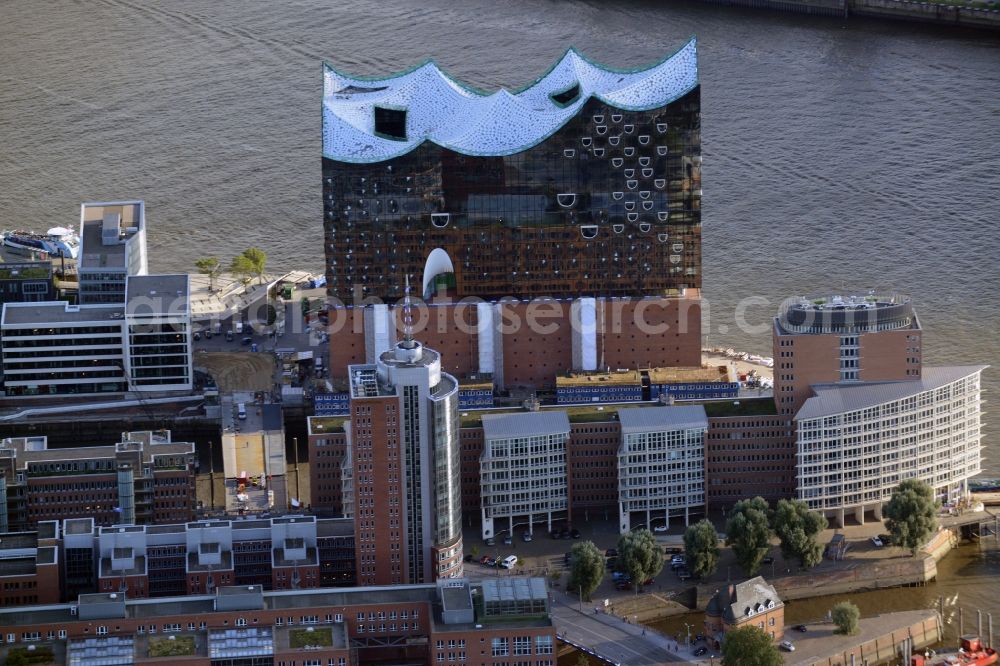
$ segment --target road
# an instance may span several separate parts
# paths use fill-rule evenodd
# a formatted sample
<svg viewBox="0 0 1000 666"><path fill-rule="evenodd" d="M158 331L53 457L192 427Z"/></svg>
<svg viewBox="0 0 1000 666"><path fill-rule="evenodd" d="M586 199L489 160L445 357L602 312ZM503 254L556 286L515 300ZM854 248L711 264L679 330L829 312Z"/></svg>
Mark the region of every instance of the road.
<svg viewBox="0 0 1000 666"><path fill-rule="evenodd" d="M640 624L627 623L620 618L603 612L595 613L593 606L584 606L582 613L577 602L557 592L552 604L552 617L559 635L570 643L588 648L600 656L625 666L650 666L658 664L697 662L681 644L675 652L673 640Z"/></svg>

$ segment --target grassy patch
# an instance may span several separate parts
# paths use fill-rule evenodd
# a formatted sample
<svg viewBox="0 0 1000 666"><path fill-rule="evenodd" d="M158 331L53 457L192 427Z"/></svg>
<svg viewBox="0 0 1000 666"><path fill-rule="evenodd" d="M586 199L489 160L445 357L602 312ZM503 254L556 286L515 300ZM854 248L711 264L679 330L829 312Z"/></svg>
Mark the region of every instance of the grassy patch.
<svg viewBox="0 0 1000 666"><path fill-rule="evenodd" d="M330 647L333 643L332 630L327 627L321 628L317 627L310 631L307 629L295 629L289 630L289 643L291 648L302 648L306 646L315 646Z"/></svg>
<svg viewBox="0 0 1000 666"><path fill-rule="evenodd" d="M148 645L149 657L189 656L195 654L195 640L193 636L173 636L175 637L150 638Z"/></svg>

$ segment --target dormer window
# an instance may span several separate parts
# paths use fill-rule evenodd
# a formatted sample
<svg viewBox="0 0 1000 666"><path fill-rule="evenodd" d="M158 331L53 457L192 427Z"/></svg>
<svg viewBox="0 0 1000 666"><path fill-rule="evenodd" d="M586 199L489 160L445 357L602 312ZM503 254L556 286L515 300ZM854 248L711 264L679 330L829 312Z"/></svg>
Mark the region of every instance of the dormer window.
<svg viewBox="0 0 1000 666"><path fill-rule="evenodd" d="M406 123L407 111L404 109L398 109L374 106L374 126L375 134L388 139L404 141L407 139L406 128Z"/></svg>
<svg viewBox="0 0 1000 666"><path fill-rule="evenodd" d="M568 106L578 99L580 95L580 85L577 83L574 84L561 92L551 94L550 97L557 106L562 107Z"/></svg>

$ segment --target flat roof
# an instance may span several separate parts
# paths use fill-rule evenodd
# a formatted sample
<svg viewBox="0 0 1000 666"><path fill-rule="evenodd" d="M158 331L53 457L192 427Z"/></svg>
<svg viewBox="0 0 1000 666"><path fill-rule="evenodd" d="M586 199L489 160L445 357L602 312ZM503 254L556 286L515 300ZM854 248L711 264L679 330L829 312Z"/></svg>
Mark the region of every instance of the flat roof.
<svg viewBox="0 0 1000 666"><path fill-rule="evenodd" d="M731 382L732 380L729 368L723 364L718 366L653 368L636 370L625 370L605 372L575 372L556 377L556 388L567 387L610 385L641 385L643 376L647 376L652 384Z"/></svg>
<svg viewBox="0 0 1000 666"><path fill-rule="evenodd" d="M160 274L158 275L136 275L126 277L126 311L131 316L169 315L180 316L190 313L189 290L189 277L185 274Z"/></svg>
<svg viewBox="0 0 1000 666"><path fill-rule="evenodd" d="M482 421L485 438L488 440L560 434L568 434L570 430L570 424L565 410L551 411L526 412L507 414L483 414Z"/></svg>
<svg viewBox="0 0 1000 666"><path fill-rule="evenodd" d="M89 269L108 268L126 270L126 245L122 242L106 245L103 240L104 220L106 215L120 215L120 226L122 233L129 228L142 228L144 223L142 210L144 206L143 201L123 201L119 202L105 202L85 203L81 205L81 247L79 261L79 268Z"/></svg>
<svg viewBox="0 0 1000 666"><path fill-rule="evenodd" d="M731 375L729 367L724 365L716 366L664 368L653 368L648 371L650 380L653 384L666 383L733 382Z"/></svg>
<svg viewBox="0 0 1000 666"><path fill-rule="evenodd" d="M920 378L888 382L866 382L838 384L816 385L812 387L814 396L806 400L802 407L795 416L797 421L836 415L879 405L919 394L923 392L936 389L987 369L988 365L924 367Z"/></svg>
<svg viewBox="0 0 1000 666"><path fill-rule="evenodd" d="M4 303L1 326L38 326L98 322L122 322L124 318L124 307L103 305L72 305L65 301L50 301L34 303Z"/></svg>
<svg viewBox="0 0 1000 666"><path fill-rule="evenodd" d="M93 518L75 518L73 519L67 519L63 521L63 528L64 534L78 535L83 534L90 534L93 532L94 524Z"/></svg>
<svg viewBox="0 0 1000 666"><path fill-rule="evenodd" d="M680 406L648 407L639 409L622 410L619 414L621 425L622 433L633 433L668 430L707 428L708 423L704 407L700 405L684 405Z"/></svg>
<svg viewBox="0 0 1000 666"><path fill-rule="evenodd" d="M308 428L308 434L313 435L344 432L344 425L345 421L349 420L350 416L311 416L307 418Z"/></svg>

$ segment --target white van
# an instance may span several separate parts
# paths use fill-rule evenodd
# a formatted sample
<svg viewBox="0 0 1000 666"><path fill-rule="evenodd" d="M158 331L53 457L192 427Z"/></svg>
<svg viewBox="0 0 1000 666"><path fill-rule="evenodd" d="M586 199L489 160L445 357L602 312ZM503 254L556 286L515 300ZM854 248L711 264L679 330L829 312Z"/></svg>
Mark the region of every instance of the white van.
<svg viewBox="0 0 1000 666"><path fill-rule="evenodd" d="M247 416L246 408L244 403L238 403L237 409L238 415L239 420L246 420Z"/></svg>
<svg viewBox="0 0 1000 666"><path fill-rule="evenodd" d="M517 556L511 555L506 557L500 561L499 566L500 566L506 569L512 569L516 565L518 560Z"/></svg>

